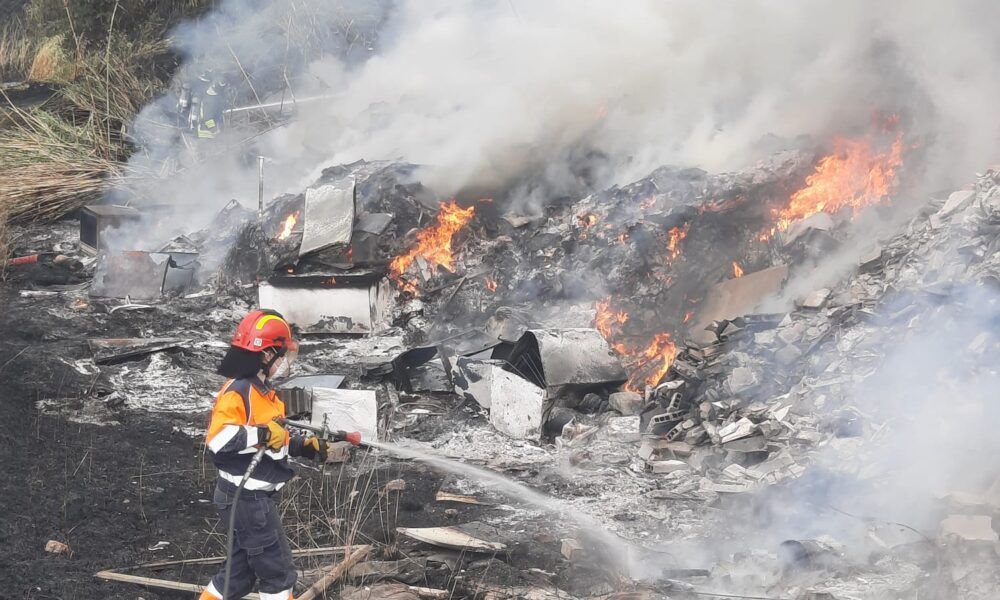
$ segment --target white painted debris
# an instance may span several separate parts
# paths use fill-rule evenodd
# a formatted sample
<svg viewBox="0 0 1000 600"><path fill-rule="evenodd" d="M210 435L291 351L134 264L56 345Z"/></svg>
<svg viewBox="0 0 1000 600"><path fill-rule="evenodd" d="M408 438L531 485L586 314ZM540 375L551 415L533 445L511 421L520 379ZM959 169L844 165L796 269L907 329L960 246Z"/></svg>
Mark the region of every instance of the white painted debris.
<svg viewBox="0 0 1000 600"><path fill-rule="evenodd" d="M765 461L751 467L745 470L746 474L756 479L761 479L788 469L796 464L787 449L777 454L772 456Z"/></svg>
<svg viewBox="0 0 1000 600"><path fill-rule="evenodd" d="M606 427L605 434L609 439L622 442L638 442L640 439L640 416L624 416L622 417L613 417L609 419Z"/></svg>
<svg viewBox="0 0 1000 600"><path fill-rule="evenodd" d="M457 393L474 400L482 407L490 410L490 422L500 432L515 439L540 439L542 428L545 390L503 368L505 361L491 360L474 360L459 357L455 364L453 382Z"/></svg>
<svg viewBox="0 0 1000 600"><path fill-rule="evenodd" d="M503 370L494 370L490 385L491 392L490 423L501 433L515 439L539 439L541 435L545 405L545 390L520 377Z"/></svg>
<svg viewBox="0 0 1000 600"><path fill-rule="evenodd" d="M46 552L57 554L63 554L69 552L69 547L64 543L60 542L56 540L49 540L46 544L44 548Z"/></svg>
<svg viewBox="0 0 1000 600"><path fill-rule="evenodd" d="M455 362L455 370L453 374L453 382L457 393L461 394L476 401L482 408L490 409L492 400L492 382L495 371L501 370L505 361L491 360L475 360L463 357L458 357Z"/></svg>
<svg viewBox="0 0 1000 600"><path fill-rule="evenodd" d="M372 390L357 390L314 387L313 392L313 404L311 424L320 427L326 425L330 430L359 431L363 440L376 440L378 433L377 427L378 421L376 392Z"/></svg>
<svg viewBox="0 0 1000 600"><path fill-rule="evenodd" d="M399 527L396 532L418 541L438 546L459 550L494 552L503 550L507 547L503 543L489 541L474 537L454 527L405 528Z"/></svg>
<svg viewBox="0 0 1000 600"><path fill-rule="evenodd" d="M318 286L304 282L297 284L294 277L283 277L281 286L262 281L258 287L258 297L259 305L279 312L306 333L354 333L365 334L383 330L391 313L394 292L388 278L380 278L350 282L346 278L331 286Z"/></svg>
<svg viewBox="0 0 1000 600"><path fill-rule="evenodd" d="M791 405L787 405L772 411L771 416L774 419L779 422L784 421L788 414L791 408Z"/></svg>
<svg viewBox="0 0 1000 600"><path fill-rule="evenodd" d="M346 245L350 243L353 227L355 211L355 185L353 179L346 179L333 184L329 184L307 189L305 193L303 234L299 250L301 256L335 245Z"/></svg>
<svg viewBox="0 0 1000 600"><path fill-rule="evenodd" d="M978 541L997 542L1000 538L992 527L992 517L981 515L950 515L940 523L940 538L956 537L968 541Z"/></svg>
<svg viewBox="0 0 1000 600"><path fill-rule="evenodd" d="M652 461L649 463L653 473L660 474L665 474L680 471L690 470L690 465L684 461L676 460L663 460L661 461Z"/></svg>

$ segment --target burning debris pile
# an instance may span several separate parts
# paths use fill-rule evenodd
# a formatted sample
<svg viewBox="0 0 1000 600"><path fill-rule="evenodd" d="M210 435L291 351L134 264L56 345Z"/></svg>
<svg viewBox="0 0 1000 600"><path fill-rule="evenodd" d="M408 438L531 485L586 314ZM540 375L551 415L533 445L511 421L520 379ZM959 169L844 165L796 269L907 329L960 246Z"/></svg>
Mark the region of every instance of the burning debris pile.
<svg viewBox="0 0 1000 600"><path fill-rule="evenodd" d="M981 178L976 187L933 200L895 236L876 241L860 233L857 222L906 190L900 184L906 146L897 128L862 138L835 140L830 153L785 152L744 171L720 174L664 166L638 181L574 199L558 199L526 215L488 198L441 199L419 183L417 166L365 161L328 169L303 193L277 197L256 214L233 201L205 228L148 248L128 246L130 224L156 218L152 210L93 208L81 222L81 240L88 252L73 266L74 288L54 287L41 278L21 294L75 294L76 310L170 311L199 302L212 302L219 330L248 304L279 310L304 334L302 366L310 377L288 382L281 394L293 412L352 425L386 438L413 438L440 453L532 468L591 488L617 522L607 525L630 540L639 556L633 579L663 580L641 574L662 544L687 544L721 523L710 511L748 498L775 497L799 518L807 514L795 496L828 479L868 482L874 475L859 467L857 457L878 451L882 429L877 408L860 404L858 386L881 369L894 345L903 345L922 327L957 318L978 296L969 290L1000 286L995 233L1000 225L1000 182L994 171ZM754 536L748 524L725 521L731 534L708 566L679 559L670 569L729 591L783 594L803 589L845 598L862 588L861 579L909 570L915 552L938 553L941 547L923 538L900 544L877 536L881 559L848 576L840 569L849 558L826 538L807 538L787 523L775 527L773 548L749 555L734 550L741 535ZM153 339L90 340L94 364L73 368L110 372L112 383L153 394L166 377L182 388L207 384L208 372L182 377L169 352L193 347L191 328L165 329ZM942 517L950 564L969 550L959 539L990 537L979 525L992 517L985 500ZM559 541L569 573L595 566L581 535ZM965 360L977 370L998 346L994 331L968 339ZM664 501L684 505L684 514L638 545L650 522L664 520ZM963 592L985 584L938 571L933 585ZM831 256L851 257L849 268L817 274ZM402 533L413 544L442 544L437 535ZM910 579L891 583L913 591L928 583ZM59 412L55 399L45 399L42 409ZM477 545L507 542L471 536ZM122 396L101 388L119 408ZM211 344L196 350L209 363ZM566 457L571 476L554 466ZM86 296L79 282L94 274ZM586 504L578 507L594 515L602 509ZM102 413L82 410L91 423ZM130 398L126 408L149 407ZM489 443L469 445L472 434ZM168 407L180 412L205 406Z"/></svg>

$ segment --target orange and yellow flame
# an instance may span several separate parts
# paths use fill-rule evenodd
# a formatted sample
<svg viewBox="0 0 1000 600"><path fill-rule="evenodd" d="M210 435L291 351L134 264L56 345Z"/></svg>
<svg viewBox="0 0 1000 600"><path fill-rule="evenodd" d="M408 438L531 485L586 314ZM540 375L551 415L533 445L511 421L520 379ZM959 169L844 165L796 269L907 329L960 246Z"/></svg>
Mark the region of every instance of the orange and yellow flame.
<svg viewBox="0 0 1000 600"><path fill-rule="evenodd" d="M670 333L657 333L646 346L632 347L615 339L622 334L623 326L630 318L626 312L612 308L612 301L610 297L597 302L595 309L594 327L608 340L613 350L621 356L631 374L624 388L631 391L640 391L642 385L655 385L668 371L677 353L677 349Z"/></svg>
<svg viewBox="0 0 1000 600"><path fill-rule="evenodd" d="M407 252L394 258L389 265L391 275L405 291L415 292L416 288L412 283L405 280L402 276L419 256L435 267L439 266L454 273L454 255L452 247L453 237L474 217L476 207L461 208L456 202L452 202L442 203L434 224L416 233L416 244Z"/></svg>
<svg viewBox="0 0 1000 600"><path fill-rule="evenodd" d="M596 214L589 213L585 213L583 214L577 215L577 220L579 225L584 228L589 228L596 224L599 220Z"/></svg>
<svg viewBox="0 0 1000 600"><path fill-rule="evenodd" d="M640 382L650 386L656 385L668 371L677 354L677 348L670 333L657 333L647 346L639 352L632 368L634 372L624 387L631 391L640 391ZM641 374L647 374L644 378Z"/></svg>
<svg viewBox="0 0 1000 600"><path fill-rule="evenodd" d="M611 308L611 298L609 297L597 302L594 326L602 335L606 339L610 341L621 332L621 326L627 322L628 318L628 314L622 311L616 311Z"/></svg>
<svg viewBox="0 0 1000 600"><path fill-rule="evenodd" d="M687 223L683 227L679 226L674 227L668 231L668 246L667 246L669 262L674 262L681 254L680 242L686 237L688 228Z"/></svg>
<svg viewBox="0 0 1000 600"><path fill-rule="evenodd" d="M277 236L277 240L285 240L291 235L299 217L299 212L297 211L286 217Z"/></svg>
<svg viewBox="0 0 1000 600"><path fill-rule="evenodd" d="M807 177L805 187L793 193L787 206L776 211L776 230L784 231L794 222L820 212L834 213L849 207L855 215L867 206L883 201L889 197L896 185L896 173L903 163L904 146L902 133L897 133L890 147L881 152L871 138L834 138L834 152L820 160L812 174Z"/></svg>
<svg viewBox="0 0 1000 600"><path fill-rule="evenodd" d="M496 291L498 287L498 282L491 277L484 277L484 285L491 293Z"/></svg>
<svg viewBox="0 0 1000 600"><path fill-rule="evenodd" d="M743 269L739 263L735 261L732 262L733 277L738 278L742 277L744 273Z"/></svg>

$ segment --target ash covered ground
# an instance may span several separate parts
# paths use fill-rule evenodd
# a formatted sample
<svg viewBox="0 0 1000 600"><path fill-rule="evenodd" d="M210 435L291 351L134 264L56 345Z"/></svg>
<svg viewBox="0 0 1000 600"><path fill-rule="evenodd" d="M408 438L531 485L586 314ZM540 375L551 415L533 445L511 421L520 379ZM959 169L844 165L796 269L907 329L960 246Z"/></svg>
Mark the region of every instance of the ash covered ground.
<svg viewBox="0 0 1000 600"><path fill-rule="evenodd" d="M815 170L815 156L796 151L741 173L712 175L696 170L663 169L634 184L552 204L540 215L496 214L493 202L467 201L476 213L449 237L452 263L445 269L421 249L421 231L439 231L445 207L425 201L431 194L394 164L361 163L328 171L318 184L350 174L358 183L358 213L397 208L386 257L417 252L416 268L388 275L395 291L390 313L378 330L365 335L306 334L297 372L344 374L349 388L376 390L382 440L488 468L551 497L539 506L487 482L372 451L355 451L345 462L310 468L283 495L284 521L295 548L372 542L377 559L410 561L345 577L345 598L420 593L397 584L447 590L452 596L590 597L629 592L645 597L693 597L712 593L774 598L990 598L998 583L993 516L1000 502L991 461L996 362L1000 177L991 170L962 191L910 198L895 188L892 201L908 203L908 215L879 215L879 206L812 215L778 232L774 215ZM267 252L242 279L279 272L317 273L319 259L289 261L280 228L302 198L278 198L258 234L234 232L235 245L186 292L144 303L94 297L87 287L96 260L78 251L76 221L15 230L15 255L54 251L82 260L82 267L47 262L10 269L3 289L7 334L0 342L0 363L8 393L2 407L10 467L4 520L4 585L13 597L175 597L177 593L98 581L94 572L161 559L219 555L223 540L208 498L215 474L203 457L201 435L220 379L212 372L239 317L258 302L253 284L234 286L225 270L259 239ZM517 432L494 419L473 392L454 389L460 358L520 340L526 330L596 327L605 339L602 360L618 361L624 377L547 390L535 429ZM455 525L506 546L503 552L454 551L409 539L395 528ZM177 338L171 348L98 365L88 340L99 338ZM392 364L405 350L430 343L451 359L421 362L426 378ZM184 566L154 576L203 583L212 567ZM610 556L600 530L624 541L624 556ZM299 560L307 582L324 559ZM472 497L477 504L441 500L441 492ZM45 552L48 539L68 544L67 553ZM668 336L650 357L645 350L658 333Z"/></svg>

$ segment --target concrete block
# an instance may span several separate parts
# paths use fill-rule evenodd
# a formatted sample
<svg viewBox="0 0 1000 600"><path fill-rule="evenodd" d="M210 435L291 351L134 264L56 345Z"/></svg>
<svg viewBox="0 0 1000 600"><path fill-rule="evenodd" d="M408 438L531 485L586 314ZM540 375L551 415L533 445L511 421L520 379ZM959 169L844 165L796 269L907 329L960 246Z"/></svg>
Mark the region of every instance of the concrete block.
<svg viewBox="0 0 1000 600"><path fill-rule="evenodd" d="M636 392L624 391L610 394L609 399L609 404L611 408L626 416L632 416L640 414L644 404L642 395Z"/></svg>
<svg viewBox="0 0 1000 600"><path fill-rule="evenodd" d="M757 430L757 425L745 417L718 430L718 434L723 444L753 435Z"/></svg>

